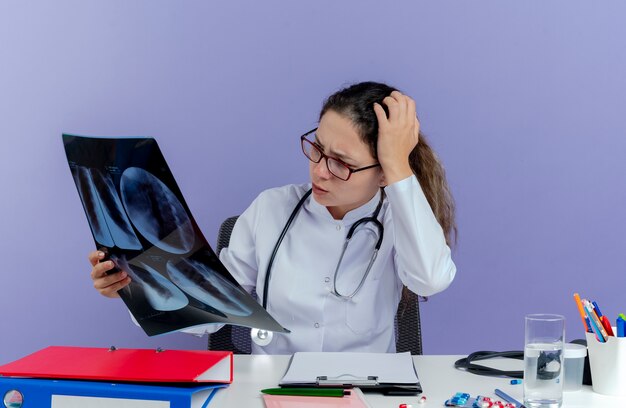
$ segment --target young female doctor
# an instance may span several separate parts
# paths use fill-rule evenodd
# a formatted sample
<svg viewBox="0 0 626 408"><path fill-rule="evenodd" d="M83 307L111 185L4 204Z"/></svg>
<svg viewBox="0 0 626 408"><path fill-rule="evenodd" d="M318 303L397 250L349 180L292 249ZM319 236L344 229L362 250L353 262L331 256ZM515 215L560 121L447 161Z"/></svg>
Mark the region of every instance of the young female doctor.
<svg viewBox="0 0 626 408"><path fill-rule="evenodd" d="M252 353L290 354L296 351L350 351L395 352L394 317L405 286L413 293L428 296L444 290L452 281L456 272L449 245L455 234L454 206L441 164L420 133L413 99L384 84L364 82L343 89L327 98L320 114L318 127L301 137L302 151L309 161L310 184L284 186L262 192L239 218L233 230L229 246L221 252L220 259L233 276L249 292L256 288L260 301L281 325L291 330L290 334L275 334L268 345L252 344ZM89 256L94 287L104 296L117 298L117 291L130 283L130 279L124 271L109 275L104 274L113 266L110 261L99 263L104 254L94 251ZM214 326L202 326L187 330L196 334L214 331Z"/></svg>

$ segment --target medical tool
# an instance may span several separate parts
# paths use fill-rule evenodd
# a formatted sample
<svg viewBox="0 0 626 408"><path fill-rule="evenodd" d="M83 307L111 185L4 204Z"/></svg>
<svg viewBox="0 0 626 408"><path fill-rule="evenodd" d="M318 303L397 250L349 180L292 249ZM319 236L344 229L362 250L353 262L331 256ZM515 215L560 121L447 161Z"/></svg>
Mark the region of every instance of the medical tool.
<svg viewBox="0 0 626 408"><path fill-rule="evenodd" d="M384 192L381 188L380 196L380 200L372 216L359 219L353 224L349 230L338 262L334 272L332 294L339 298L346 300L350 300L359 292L368 276L382 244L384 229L383 225L377 218L382 207L384 196ZM366 270L359 284L353 292L346 295L339 292L336 286L338 272L348 245L358 227L368 223L373 223L378 231L378 238L373 253ZM269 260L264 281L262 307L267 310L268 294L271 271L276 255L285 236L304 203L312 193L312 189L309 189L303 196L294 208L278 238ZM257 345L264 346L270 343L273 337L273 332L265 330L255 329L251 329L251 338Z"/></svg>

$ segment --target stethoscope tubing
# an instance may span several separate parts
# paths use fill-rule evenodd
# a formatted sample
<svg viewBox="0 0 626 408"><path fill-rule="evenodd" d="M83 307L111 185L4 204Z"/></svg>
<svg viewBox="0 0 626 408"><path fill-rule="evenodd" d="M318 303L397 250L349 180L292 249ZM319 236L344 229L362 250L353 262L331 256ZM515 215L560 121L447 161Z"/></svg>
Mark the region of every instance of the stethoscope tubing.
<svg viewBox="0 0 626 408"><path fill-rule="evenodd" d="M377 207L373 216L360 219L352 225L346 237L340 258L336 267L333 278L333 286L332 293L339 298L346 300L352 299L360 290L364 284L371 270L371 268L377 257L378 252L382 244L384 232L384 227L377 218L377 217L382 206L382 202L383 196ZM347 248L356 230L359 225L368 223L369 222L374 223L378 230L378 239L372 256L368 265L365 273L356 289L350 295L342 295L337 289L337 275Z"/></svg>
<svg viewBox="0 0 626 408"><path fill-rule="evenodd" d="M267 303L271 271L276 255L285 236L290 226L297 215L300 209L306 200L312 193L312 189L309 189L303 196L297 204L292 212L281 233L275 245L271 256L266 269L266 273L264 281L263 294L262 304L263 308L267 310Z"/></svg>
<svg viewBox="0 0 626 408"><path fill-rule="evenodd" d="M381 222L377 218L382 207L385 192L381 190L381 197L372 217L363 218L354 223L348 232L342 251L340 258L334 273L332 294L344 300L350 300L359 292L370 272L371 268L377 257L378 252L382 244L384 232L384 228ZM378 239L371 259L364 275L356 289L349 295L343 295L337 291L337 275L348 245L359 225L364 224L369 222L374 223L378 230ZM301 198L293 210L278 238L267 265L263 288L262 307L267 310L268 301L269 285L272 267L278 251L283 240L286 234L301 208L312 192L310 188ZM252 340L260 346L264 346L270 343L273 337L273 333L265 330L253 329L251 333Z"/></svg>

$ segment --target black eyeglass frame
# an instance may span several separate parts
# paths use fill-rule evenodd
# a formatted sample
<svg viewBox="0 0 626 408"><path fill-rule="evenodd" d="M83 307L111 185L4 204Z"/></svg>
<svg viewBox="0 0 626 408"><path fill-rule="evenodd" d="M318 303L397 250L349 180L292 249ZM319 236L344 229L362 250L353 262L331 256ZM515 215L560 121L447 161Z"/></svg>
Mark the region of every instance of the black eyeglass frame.
<svg viewBox="0 0 626 408"><path fill-rule="evenodd" d="M355 169L350 168L350 166L337 158L326 155L317 144L306 138L317 130L316 128L300 136L301 142L301 147L304 154L311 162L315 163L319 163L322 159L326 158L326 166L328 170L331 174L339 179L344 181L348 181L353 173L355 173L380 166L380 163L370 165ZM329 159L334 161L344 167L348 170L348 175L345 179L335 174L330 168L329 163ZM305 143L309 144L320 153L320 158L316 161L311 158L307 153L305 147Z"/></svg>

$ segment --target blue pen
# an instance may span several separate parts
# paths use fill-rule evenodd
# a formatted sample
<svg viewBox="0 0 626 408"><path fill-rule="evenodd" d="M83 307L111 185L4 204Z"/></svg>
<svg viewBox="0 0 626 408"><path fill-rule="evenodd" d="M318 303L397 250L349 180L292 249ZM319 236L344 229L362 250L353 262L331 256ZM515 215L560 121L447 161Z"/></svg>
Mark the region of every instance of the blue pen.
<svg viewBox="0 0 626 408"><path fill-rule="evenodd" d="M592 308L592 304L588 301L584 301L583 308L585 312L589 318L593 332L594 332L598 340L603 343L606 342L606 338L605 334L606 332L604 328L599 321Z"/></svg>
<svg viewBox="0 0 626 408"><path fill-rule="evenodd" d="M499 397L506 401L506 402L514 404L517 408L525 408L527 407L520 402L516 400L501 390L499 389L495 389L495 394Z"/></svg>
<svg viewBox="0 0 626 408"><path fill-rule="evenodd" d="M626 337L626 320L625 320L620 316L619 318L618 316L616 323L617 333L617 337Z"/></svg>
<svg viewBox="0 0 626 408"><path fill-rule="evenodd" d="M599 318L603 317L599 307L595 301L593 301L591 302L596 313L598 317Z"/></svg>

